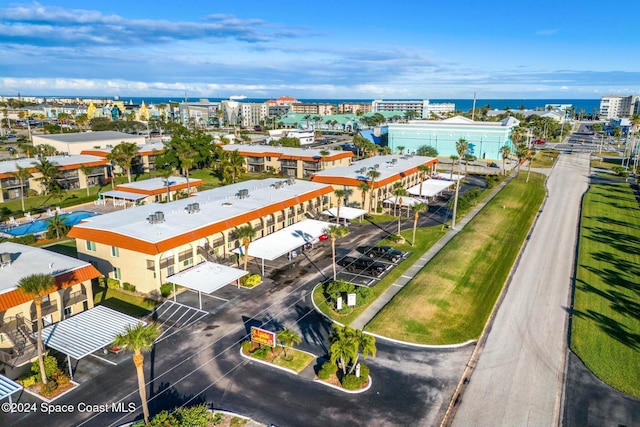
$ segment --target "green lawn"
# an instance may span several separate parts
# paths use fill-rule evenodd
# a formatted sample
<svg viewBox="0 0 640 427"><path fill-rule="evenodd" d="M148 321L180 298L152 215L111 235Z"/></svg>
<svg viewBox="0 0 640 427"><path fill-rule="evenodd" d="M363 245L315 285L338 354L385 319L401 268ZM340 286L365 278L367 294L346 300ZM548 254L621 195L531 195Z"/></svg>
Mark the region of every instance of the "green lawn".
<svg viewBox="0 0 640 427"><path fill-rule="evenodd" d="M526 173L511 181L441 252L366 326L366 330L392 338L418 343L439 344L452 344L478 338L490 314L545 195L544 176L532 173L530 183L525 183Z"/></svg>
<svg viewBox="0 0 640 427"><path fill-rule="evenodd" d="M42 248L58 253L72 257L77 259L77 250L76 243L75 239L70 239L68 240L62 241L52 244L49 242L45 245L41 246Z"/></svg>
<svg viewBox="0 0 640 427"><path fill-rule="evenodd" d="M110 289L100 286L93 286L94 300L94 305L103 305L124 313L137 317L143 317L150 313L153 308L160 303L153 300L128 294L115 289Z"/></svg>
<svg viewBox="0 0 640 427"><path fill-rule="evenodd" d="M640 399L640 211L629 184L617 183L592 185L584 198L582 212L571 337L571 348L592 372L606 383L621 391Z"/></svg>
<svg viewBox="0 0 640 427"><path fill-rule="evenodd" d="M532 161L532 168L551 168L555 162L559 154L560 153L556 150L545 149L537 152Z"/></svg>

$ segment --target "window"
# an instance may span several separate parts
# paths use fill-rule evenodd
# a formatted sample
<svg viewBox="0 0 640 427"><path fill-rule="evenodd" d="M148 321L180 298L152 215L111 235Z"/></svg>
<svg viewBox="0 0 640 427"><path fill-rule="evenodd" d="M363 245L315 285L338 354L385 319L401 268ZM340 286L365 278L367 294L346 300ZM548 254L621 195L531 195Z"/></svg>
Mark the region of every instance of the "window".
<svg viewBox="0 0 640 427"><path fill-rule="evenodd" d="M167 268L167 276L170 276L174 274L174 266L172 265Z"/></svg>
<svg viewBox="0 0 640 427"><path fill-rule="evenodd" d="M123 279L122 278L121 275L121 269L118 267L114 267L113 271L113 275L114 279L119 280Z"/></svg>
<svg viewBox="0 0 640 427"><path fill-rule="evenodd" d="M112 246L111 249L111 255L114 257L119 257L119 248L114 246Z"/></svg>
<svg viewBox="0 0 640 427"><path fill-rule="evenodd" d="M73 307L69 306L71 307L65 307L64 310L64 316L65 318L70 317L73 313Z"/></svg>
<svg viewBox="0 0 640 427"><path fill-rule="evenodd" d="M94 252L96 252L96 243L91 241L86 240L86 250Z"/></svg>
<svg viewBox="0 0 640 427"><path fill-rule="evenodd" d="M184 261L183 262L183 266L185 266L185 267L193 265L193 258L189 258Z"/></svg>
<svg viewBox="0 0 640 427"><path fill-rule="evenodd" d="M179 253L178 258L179 262L182 262L184 267L188 266L193 265L193 250L189 249Z"/></svg>
<svg viewBox="0 0 640 427"><path fill-rule="evenodd" d="M287 222L289 226L292 225L293 225L294 221L295 218L291 217L290 219L289 217Z"/></svg>
<svg viewBox="0 0 640 427"><path fill-rule="evenodd" d="M266 161L271 161L271 157L270 156L266 156Z"/></svg>

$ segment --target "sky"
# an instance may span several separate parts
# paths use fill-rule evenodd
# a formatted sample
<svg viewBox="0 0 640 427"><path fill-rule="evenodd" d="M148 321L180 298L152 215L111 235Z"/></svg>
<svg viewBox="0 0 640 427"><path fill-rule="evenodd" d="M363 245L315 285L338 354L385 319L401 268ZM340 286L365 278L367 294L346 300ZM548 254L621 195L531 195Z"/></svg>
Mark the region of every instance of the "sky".
<svg viewBox="0 0 640 427"><path fill-rule="evenodd" d="M604 95L640 95L640 33L633 21L640 13L638 0L616 0L593 8L589 2L538 1L445 1L423 0L313 1L215 0L183 2L174 0L85 2L56 0L37 2L15 2L0 0L0 95L161 97L220 98L243 96L251 98L274 98L286 95L301 99L471 99L476 92L478 99L597 99Z"/></svg>

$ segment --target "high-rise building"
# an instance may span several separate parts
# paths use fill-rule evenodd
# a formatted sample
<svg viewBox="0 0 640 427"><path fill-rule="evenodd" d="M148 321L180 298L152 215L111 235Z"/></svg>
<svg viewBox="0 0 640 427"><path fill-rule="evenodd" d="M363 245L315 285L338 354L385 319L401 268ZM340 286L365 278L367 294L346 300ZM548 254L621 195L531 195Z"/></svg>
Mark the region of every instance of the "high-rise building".
<svg viewBox="0 0 640 427"><path fill-rule="evenodd" d="M600 119L626 118L636 114L640 114L640 96L636 95L632 96L618 96L615 95L611 96L602 96L600 104Z"/></svg>

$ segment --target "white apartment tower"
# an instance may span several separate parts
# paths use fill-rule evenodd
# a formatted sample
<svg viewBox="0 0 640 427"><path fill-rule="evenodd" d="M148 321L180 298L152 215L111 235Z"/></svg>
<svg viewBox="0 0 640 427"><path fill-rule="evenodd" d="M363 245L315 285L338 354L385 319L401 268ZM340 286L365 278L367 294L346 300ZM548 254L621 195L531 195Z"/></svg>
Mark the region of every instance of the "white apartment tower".
<svg viewBox="0 0 640 427"><path fill-rule="evenodd" d="M600 104L600 119L627 118L635 114L640 114L640 96L637 95L633 96L602 96Z"/></svg>

